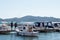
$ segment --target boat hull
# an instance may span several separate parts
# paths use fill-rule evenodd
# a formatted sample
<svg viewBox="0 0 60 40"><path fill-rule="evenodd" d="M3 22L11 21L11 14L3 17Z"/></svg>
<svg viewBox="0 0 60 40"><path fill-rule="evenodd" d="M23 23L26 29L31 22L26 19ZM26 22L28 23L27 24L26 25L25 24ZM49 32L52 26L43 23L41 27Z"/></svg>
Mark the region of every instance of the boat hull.
<svg viewBox="0 0 60 40"><path fill-rule="evenodd" d="M0 34L7 34L11 32L10 30L8 31L0 31Z"/></svg>
<svg viewBox="0 0 60 40"><path fill-rule="evenodd" d="M35 36L38 36L38 33L36 32L17 32L17 35L24 36L33 36L31 37Z"/></svg>

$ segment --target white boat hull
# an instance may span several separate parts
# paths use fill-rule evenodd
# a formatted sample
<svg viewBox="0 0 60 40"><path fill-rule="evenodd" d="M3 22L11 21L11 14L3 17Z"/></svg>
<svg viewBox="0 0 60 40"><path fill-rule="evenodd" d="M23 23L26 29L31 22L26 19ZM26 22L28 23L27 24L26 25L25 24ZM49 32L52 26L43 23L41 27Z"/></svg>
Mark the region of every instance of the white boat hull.
<svg viewBox="0 0 60 40"><path fill-rule="evenodd" d="M38 32L17 32L18 35L25 36L38 36Z"/></svg>

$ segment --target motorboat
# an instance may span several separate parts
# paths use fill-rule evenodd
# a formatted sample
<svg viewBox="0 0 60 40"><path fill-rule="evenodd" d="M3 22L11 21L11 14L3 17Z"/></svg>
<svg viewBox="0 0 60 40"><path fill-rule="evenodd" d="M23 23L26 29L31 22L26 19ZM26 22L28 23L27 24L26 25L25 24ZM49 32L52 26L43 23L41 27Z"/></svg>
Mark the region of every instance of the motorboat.
<svg viewBox="0 0 60 40"><path fill-rule="evenodd" d="M1 24L0 25L0 34L6 34L7 32L7 34L11 31L11 27L9 26L7 25L9 24L3 23Z"/></svg>
<svg viewBox="0 0 60 40"><path fill-rule="evenodd" d="M23 25L16 27L16 28L17 35L26 36L38 36L38 31L34 31L35 29L34 30L33 25L27 24L23 24Z"/></svg>

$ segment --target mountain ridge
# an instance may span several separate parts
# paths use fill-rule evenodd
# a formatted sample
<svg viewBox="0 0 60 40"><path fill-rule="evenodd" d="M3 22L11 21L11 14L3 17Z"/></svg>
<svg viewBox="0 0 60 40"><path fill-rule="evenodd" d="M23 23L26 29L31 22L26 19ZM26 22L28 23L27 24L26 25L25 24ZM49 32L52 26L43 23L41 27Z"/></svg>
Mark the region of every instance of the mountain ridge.
<svg viewBox="0 0 60 40"><path fill-rule="evenodd" d="M0 21L4 20L8 22L12 22L10 21L17 22L38 22L36 21L41 22L49 21L56 22L60 22L60 18L49 17L45 17L35 16L23 16L25 17L17 18L18 17L13 18L3 19L0 18Z"/></svg>

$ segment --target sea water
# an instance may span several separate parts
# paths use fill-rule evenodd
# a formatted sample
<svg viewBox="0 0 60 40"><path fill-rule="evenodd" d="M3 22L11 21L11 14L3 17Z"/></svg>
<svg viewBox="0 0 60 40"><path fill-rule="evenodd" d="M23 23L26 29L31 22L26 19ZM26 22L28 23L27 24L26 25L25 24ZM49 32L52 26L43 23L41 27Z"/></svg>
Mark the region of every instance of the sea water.
<svg viewBox="0 0 60 40"><path fill-rule="evenodd" d="M0 34L0 40L60 40L60 32L50 32L48 33L40 33L39 32L38 37L31 37L21 36L17 36L16 33L6 34Z"/></svg>

